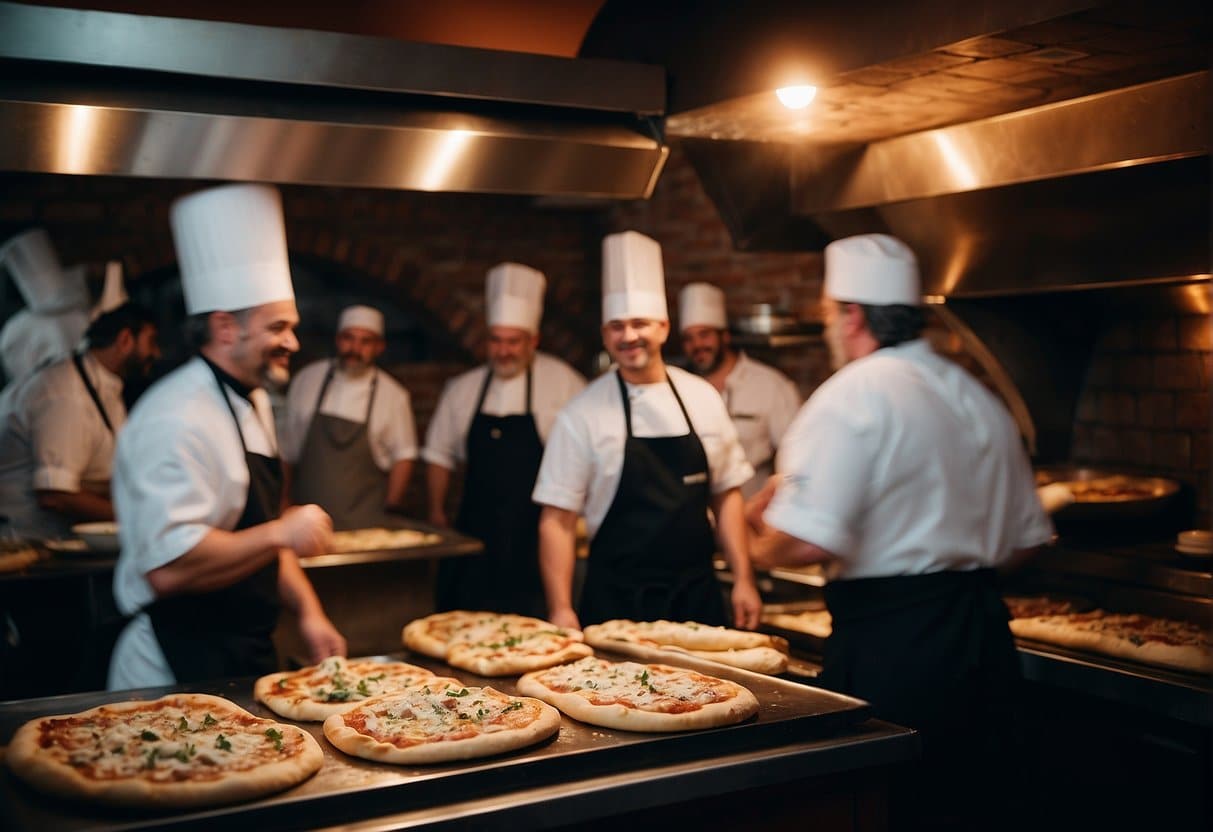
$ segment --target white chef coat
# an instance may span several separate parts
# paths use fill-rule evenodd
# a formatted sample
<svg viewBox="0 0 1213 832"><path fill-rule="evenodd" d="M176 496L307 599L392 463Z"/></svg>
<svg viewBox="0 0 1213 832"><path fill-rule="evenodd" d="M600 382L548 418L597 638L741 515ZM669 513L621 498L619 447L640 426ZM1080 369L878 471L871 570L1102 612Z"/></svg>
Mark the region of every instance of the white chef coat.
<svg viewBox="0 0 1213 832"><path fill-rule="evenodd" d="M367 422L367 408L372 378L377 379L374 403L371 410L367 432L372 458L379 469L387 473L398 461L415 459L417 455L417 442L410 395L398 381L382 369L376 368L373 375L368 373L361 377L353 377L338 370L334 374L320 406L320 414L337 417L356 424ZM292 464L298 463L314 415L321 387L332 361L322 359L307 366L294 375L288 392L282 444L283 459Z"/></svg>
<svg viewBox="0 0 1213 832"><path fill-rule="evenodd" d="M486 365L465 372L452 379L445 385L427 432L425 445L420 454L425 461L453 470L467 458L466 440L480 392L490 367ZM532 362L531 410L541 441L546 442L558 413L569 401L586 387L586 379L562 359L537 351ZM482 410L486 415L505 416L526 413L526 373L521 373L509 379L493 377L486 392Z"/></svg>
<svg viewBox="0 0 1213 832"><path fill-rule="evenodd" d="M15 532L23 537L54 538L69 534L71 521L58 513L39 509L34 490L77 492L84 490L106 493L111 475L114 440L71 360L65 359L34 372L5 390L0 408L0 513L8 516ZM90 352L82 355L82 365L116 432L124 425L126 413L122 397L123 380L103 366Z"/></svg>
<svg viewBox="0 0 1213 832"><path fill-rule="evenodd" d="M13 314L0 330L0 361L9 384L23 379L35 370L70 355L74 352L89 324L88 311L75 309L54 313L37 313L26 307Z"/></svg>
<svg viewBox="0 0 1213 832"><path fill-rule="evenodd" d="M736 429L747 459L755 470L755 476L742 486L742 493L747 499L759 490L773 472L775 451L784 433L800 408L801 400L799 392L794 383L782 373L770 366L751 359L743 352L738 355L736 363L726 379L722 396Z"/></svg>
<svg viewBox="0 0 1213 832"><path fill-rule="evenodd" d="M594 380L560 412L547 442L533 497L534 502L584 514L589 539L593 538L608 511L620 483L627 432L623 407L614 370ZM667 369L707 455L713 495L740 486L754 475L718 391L707 381L675 366ZM631 405L634 437L659 437L685 435L688 427L670 385L663 381L654 384L626 385Z"/></svg>
<svg viewBox="0 0 1213 832"><path fill-rule="evenodd" d="M234 530L244 509L250 480L241 440L227 405L223 402L212 370L197 356L152 386L135 405L117 444L112 489L118 523L121 549L112 584L118 609L128 616L150 604L156 597L145 576L148 572L173 561L195 547L211 529ZM174 678L145 613L139 613L120 635L111 661L108 686L111 690L173 683ZM252 453L275 457L277 448L269 399L263 390L254 390L250 397L256 406L227 387L227 398L237 415L247 448Z"/></svg>
<svg viewBox="0 0 1213 832"><path fill-rule="evenodd" d="M924 339L879 350L842 368L816 391L791 424L778 453L777 469L784 478L763 518L770 526L838 555L831 576L848 579L996 567L1016 550L1046 543L1054 532L1036 495L1030 463L1010 414L991 392L955 363L935 353Z"/></svg>

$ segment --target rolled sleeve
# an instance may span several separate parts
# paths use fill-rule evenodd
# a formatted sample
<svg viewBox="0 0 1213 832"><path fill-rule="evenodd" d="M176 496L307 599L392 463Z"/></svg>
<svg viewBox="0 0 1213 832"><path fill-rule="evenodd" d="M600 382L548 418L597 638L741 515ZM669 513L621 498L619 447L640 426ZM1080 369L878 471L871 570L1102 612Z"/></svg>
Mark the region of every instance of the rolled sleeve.
<svg viewBox="0 0 1213 832"><path fill-rule="evenodd" d="M79 492L81 480L79 472L68 468L47 466L40 466L34 470L32 480L34 490L44 490L70 492Z"/></svg>
<svg viewBox="0 0 1213 832"><path fill-rule="evenodd" d="M79 491L82 476L96 450L92 432L81 424L80 404L62 396L41 396L32 405L30 413L31 437L31 451L34 463L33 487L42 489L75 492Z"/></svg>
<svg viewBox="0 0 1213 832"><path fill-rule="evenodd" d="M391 412L395 418L385 418L383 443L386 454L392 465L404 461L415 460L418 455L416 431L410 395L404 388L397 385Z"/></svg>
<svg viewBox="0 0 1213 832"><path fill-rule="evenodd" d="M593 470L589 436L583 427L577 426L565 411L558 416L545 448L540 469L532 495L533 502L579 513L584 508Z"/></svg>

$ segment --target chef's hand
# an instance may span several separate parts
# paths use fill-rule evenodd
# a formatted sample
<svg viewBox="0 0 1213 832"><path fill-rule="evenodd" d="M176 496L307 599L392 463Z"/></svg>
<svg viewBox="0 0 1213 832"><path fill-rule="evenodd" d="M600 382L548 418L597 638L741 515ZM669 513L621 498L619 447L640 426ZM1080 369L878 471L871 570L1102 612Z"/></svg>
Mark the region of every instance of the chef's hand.
<svg viewBox="0 0 1213 832"><path fill-rule="evenodd" d="M300 615L299 624L300 633L309 650L312 662L318 663L331 656L346 656L347 648L346 640L337 630L327 616L319 612Z"/></svg>
<svg viewBox="0 0 1213 832"><path fill-rule="evenodd" d="M581 630L578 617L572 608L568 608L555 611L550 615L550 622L559 627Z"/></svg>
<svg viewBox="0 0 1213 832"><path fill-rule="evenodd" d="M760 620L762 601L754 582L734 583L731 594L734 626L739 629L753 630L758 627Z"/></svg>
<svg viewBox="0 0 1213 832"><path fill-rule="evenodd" d="M779 475L771 475L761 489L746 502L744 511L746 522L754 533L761 534L766 528L762 515L772 500L781 478Z"/></svg>
<svg viewBox="0 0 1213 832"><path fill-rule="evenodd" d="M332 532L332 519L319 505L309 504L288 508L279 518L285 547L293 550L297 555L304 557L326 553L331 546Z"/></svg>

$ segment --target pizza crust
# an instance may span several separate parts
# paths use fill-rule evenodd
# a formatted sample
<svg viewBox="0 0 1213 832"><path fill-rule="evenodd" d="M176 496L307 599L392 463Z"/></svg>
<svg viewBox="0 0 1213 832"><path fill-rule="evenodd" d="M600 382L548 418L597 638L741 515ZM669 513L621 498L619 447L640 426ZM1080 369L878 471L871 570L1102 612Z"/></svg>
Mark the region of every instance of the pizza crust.
<svg viewBox="0 0 1213 832"><path fill-rule="evenodd" d="M593 645L612 640L645 640L664 645L675 645L689 649L714 651L747 649L757 647L774 647L772 637L762 633L700 624L696 622L677 622L666 620L640 622L624 619L614 619L595 625L587 626L584 631L586 641Z"/></svg>
<svg viewBox="0 0 1213 832"><path fill-rule="evenodd" d="M1141 644L1136 643L1127 635L1119 635L1112 631L1083 628L1068 615L1013 619L1008 623L1014 636L1058 645L1190 672L1205 674L1213 673L1213 651L1208 646L1175 644L1146 640ZM1098 621L1100 617L1097 612L1079 615Z"/></svg>
<svg viewBox="0 0 1213 832"><path fill-rule="evenodd" d="M519 679L517 687L520 692L553 705L563 713L579 721L612 729L649 733L689 731L731 725L748 719L759 711L759 703L753 693L739 684L681 668L657 664L613 663L598 659L586 659L578 664L528 673ZM608 674L617 670L627 677L633 676L637 667L652 674L658 686L666 686L670 679L685 679L693 686L707 686L720 701L703 702L696 709L677 712L645 709L635 703L631 706L616 701L597 703L592 700L601 696ZM576 690L561 690L566 686L552 680L584 678L599 684L596 688L583 687ZM621 698L612 693L607 699Z"/></svg>
<svg viewBox="0 0 1213 832"><path fill-rule="evenodd" d="M561 719L558 710L543 702L530 697L510 697L490 687L463 688L460 698L465 704L483 701L495 715L507 710L508 724L504 727L475 725L474 720L456 720L453 730L434 733L425 740L404 746L387 740L391 735L390 730L376 736L364 727L359 731L356 721L359 716L399 713L402 707L424 711L428 701L419 697L415 688L371 700L343 713L326 718L323 728L325 735L333 745L346 754L377 762L396 764L430 764L493 756L533 745L559 732ZM401 723L414 725L409 719L403 718Z"/></svg>
<svg viewBox="0 0 1213 832"><path fill-rule="evenodd" d="M143 808L188 808L219 805L257 798L290 788L311 777L323 764L323 752L314 738L298 727L256 717L228 700L206 694L176 694L152 701L128 701L99 706L79 713L42 717L29 721L17 730L7 750L7 764L14 774L40 791L63 798L113 806ZM278 732L282 746L292 749L290 755L242 769L223 769L210 779L153 780L150 773L107 778L90 778L59 755L59 746L42 747L43 723L64 720L85 720L112 716L121 721L123 716L162 707L179 707L203 720L203 714L219 715L218 721L230 731L226 716L248 724L245 732L258 735L259 741L265 741L268 729Z"/></svg>
<svg viewBox="0 0 1213 832"><path fill-rule="evenodd" d="M331 657L320 664L292 671L274 673L259 678L254 685L254 697L280 716L297 721L322 721L333 714L343 712L372 697L438 678L431 670L402 662L350 661L340 657ZM340 687L333 684L334 674L339 674ZM320 695L321 690L329 696Z"/></svg>
<svg viewBox="0 0 1213 832"><path fill-rule="evenodd" d="M682 648L673 647L669 649L682 650L691 655L749 671L771 675L782 673L787 669L789 660L787 654L772 647L758 647L736 650L713 651L697 650L686 650Z"/></svg>
<svg viewBox="0 0 1213 832"><path fill-rule="evenodd" d="M469 671L482 676L496 676L517 675L570 662L593 655L593 649L583 642L571 642L551 652L533 653L516 652L508 649L499 655L487 653L475 644L453 644L449 650L447 660L451 666Z"/></svg>

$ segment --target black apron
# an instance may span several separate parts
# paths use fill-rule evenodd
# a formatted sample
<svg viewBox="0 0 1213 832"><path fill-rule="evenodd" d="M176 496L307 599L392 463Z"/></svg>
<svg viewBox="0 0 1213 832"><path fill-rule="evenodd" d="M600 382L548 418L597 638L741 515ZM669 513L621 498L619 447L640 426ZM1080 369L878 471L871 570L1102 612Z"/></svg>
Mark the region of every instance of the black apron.
<svg viewBox="0 0 1213 832"><path fill-rule="evenodd" d="M210 592L178 595L156 600L147 609L157 639L177 682L184 683L240 676L263 675L279 669L271 636L279 618L278 559L274 558L258 571L230 586ZM280 459L248 452L235 412L227 396L225 386L214 366L207 362L215 376L221 397L228 407L244 450L249 476L249 488L244 510L233 531L244 530L278 517L282 487L282 473Z"/></svg>
<svg viewBox="0 0 1213 832"><path fill-rule="evenodd" d="M716 543L708 516L711 494L707 457L676 388L666 375L666 379L688 425L687 435L643 438L633 436L630 401L624 380L616 371L623 407L627 434L620 483L610 507L592 541L578 615L582 626L615 618L692 620L711 625L728 624L722 593L713 568Z"/></svg>
<svg viewBox="0 0 1213 832"><path fill-rule="evenodd" d="M438 565L437 610L482 609L546 618L546 608L538 564L538 525L541 507L530 500L544 451L532 412L532 373L527 369L525 413L494 417L481 411L493 374L488 368L467 434L467 466L462 498L455 523L456 530L484 541L485 549L481 555L446 558Z"/></svg>
<svg viewBox="0 0 1213 832"><path fill-rule="evenodd" d="M377 389L378 369L373 371L365 418L359 423L319 412L334 373L334 367L331 363L319 392L313 414L300 454L292 484L292 499L295 504L317 503L331 515L335 529L342 530L379 527L387 524L384 507L389 476L379 468L372 455L369 437L369 423Z"/></svg>
<svg viewBox="0 0 1213 832"><path fill-rule="evenodd" d="M93 402L105 425L112 437L114 434L114 429L112 423L94 386L88 377L84 369L81 356L77 353L72 356L72 361L79 376L86 390Z"/></svg>
<svg viewBox="0 0 1213 832"><path fill-rule="evenodd" d="M895 796L904 814L933 826L946 826L949 818L963 828L980 816L988 820L1011 808L1020 774L1021 730L1017 700L1021 675L1018 656L1007 623L1009 618L994 570L945 571L921 575L830 581L824 592L834 629L825 646L821 685L870 701L877 717L921 731L924 759L899 779Z"/></svg>

